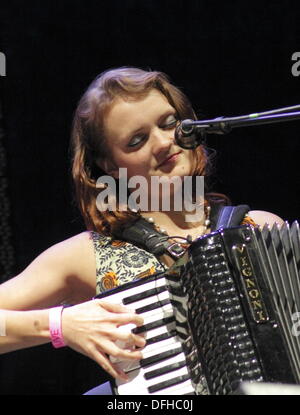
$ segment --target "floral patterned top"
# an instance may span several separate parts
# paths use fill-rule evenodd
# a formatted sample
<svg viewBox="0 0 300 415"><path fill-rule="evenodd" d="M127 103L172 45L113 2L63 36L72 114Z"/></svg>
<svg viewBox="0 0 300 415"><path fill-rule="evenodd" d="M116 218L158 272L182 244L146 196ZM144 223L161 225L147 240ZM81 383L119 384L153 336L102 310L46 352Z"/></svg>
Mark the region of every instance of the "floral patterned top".
<svg viewBox="0 0 300 415"><path fill-rule="evenodd" d="M94 246L96 262L96 295L123 284L159 272L165 271L168 268L160 262L154 255L130 243L126 242L113 240L111 238L92 231L91 234Z"/></svg>

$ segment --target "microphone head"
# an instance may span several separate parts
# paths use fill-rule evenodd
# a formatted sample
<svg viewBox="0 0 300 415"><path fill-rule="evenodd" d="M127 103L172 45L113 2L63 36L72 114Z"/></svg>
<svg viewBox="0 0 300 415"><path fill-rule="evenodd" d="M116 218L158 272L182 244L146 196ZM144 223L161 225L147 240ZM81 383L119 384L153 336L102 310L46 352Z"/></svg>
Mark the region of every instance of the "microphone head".
<svg viewBox="0 0 300 415"><path fill-rule="evenodd" d="M183 120L180 125L181 129L183 135L188 136L189 136L193 133L194 129L193 120L189 119L185 119L187 120Z"/></svg>
<svg viewBox="0 0 300 415"><path fill-rule="evenodd" d="M194 132L194 129L193 120L187 119L188 120L184 120L176 127L175 134L175 141L181 148L188 149L194 149L198 146L200 145L203 140L203 138L202 134L197 133L197 131Z"/></svg>

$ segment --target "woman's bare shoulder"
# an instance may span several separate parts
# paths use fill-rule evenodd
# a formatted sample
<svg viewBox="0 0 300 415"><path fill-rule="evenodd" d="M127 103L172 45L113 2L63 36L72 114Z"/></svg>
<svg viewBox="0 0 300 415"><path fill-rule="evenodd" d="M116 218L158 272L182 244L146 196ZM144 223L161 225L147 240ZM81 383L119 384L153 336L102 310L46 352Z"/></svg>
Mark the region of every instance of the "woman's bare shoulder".
<svg viewBox="0 0 300 415"><path fill-rule="evenodd" d="M64 254L68 254L68 253L72 255L78 251L82 252L86 252L86 251L90 252L93 247L93 244L91 232L88 231L84 231L60 242L52 246L45 252L49 252L53 251L60 252Z"/></svg>
<svg viewBox="0 0 300 415"><path fill-rule="evenodd" d="M65 268L68 274L73 274L77 272L76 270L81 269L82 266L86 266L86 262L88 262L94 259L93 248L93 243L91 233L87 231L85 231L62 241L53 245L46 250L38 256L34 262L46 262L50 263L53 262L57 265L65 266Z"/></svg>
<svg viewBox="0 0 300 415"><path fill-rule="evenodd" d="M258 225L260 226L264 226L265 224L274 225L272 224L277 223L280 225L284 223L283 219L277 215L270 212L258 210L253 210L248 212L248 216Z"/></svg>
<svg viewBox="0 0 300 415"><path fill-rule="evenodd" d="M72 302L75 303L88 299L91 295L95 295L96 277L96 264L93 241L91 232L85 231L69 238L49 248L50 257L52 257L56 264L59 262L62 270L66 279L66 284L71 292Z"/></svg>

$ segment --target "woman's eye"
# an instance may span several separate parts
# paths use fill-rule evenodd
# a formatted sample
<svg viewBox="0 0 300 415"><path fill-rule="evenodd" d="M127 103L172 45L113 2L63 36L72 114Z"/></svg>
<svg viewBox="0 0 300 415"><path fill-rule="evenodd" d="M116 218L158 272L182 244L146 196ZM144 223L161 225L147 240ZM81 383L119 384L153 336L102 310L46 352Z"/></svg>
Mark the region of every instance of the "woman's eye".
<svg viewBox="0 0 300 415"><path fill-rule="evenodd" d="M139 144L144 140L146 136L144 135L140 135L142 136L136 136L132 138L128 145L129 147L133 147L138 145Z"/></svg>
<svg viewBox="0 0 300 415"><path fill-rule="evenodd" d="M176 116L172 114L167 117L163 123L159 128L166 129L170 129L175 128L176 125L178 120ZM147 140L147 135L145 134L141 134L143 135L138 135L133 137L128 144L128 147L133 147L137 146L142 143L146 138Z"/></svg>
<svg viewBox="0 0 300 415"><path fill-rule="evenodd" d="M175 127L177 122L177 118L173 115L171 116L169 116L166 120L163 126L163 128L171 128Z"/></svg>

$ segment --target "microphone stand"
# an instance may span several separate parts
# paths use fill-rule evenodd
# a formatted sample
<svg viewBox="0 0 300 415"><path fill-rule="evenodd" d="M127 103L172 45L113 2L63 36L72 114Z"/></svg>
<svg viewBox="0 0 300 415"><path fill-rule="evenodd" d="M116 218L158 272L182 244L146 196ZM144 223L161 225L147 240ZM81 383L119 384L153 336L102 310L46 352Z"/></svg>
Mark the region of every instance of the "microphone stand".
<svg viewBox="0 0 300 415"><path fill-rule="evenodd" d="M220 117L208 120L184 120L177 128L175 132L175 139L178 145L182 146L185 148L191 149L199 145L204 141L206 134L227 134L234 128L245 127L257 125L270 124L295 120L300 119L300 111L288 112L284 111L295 109L300 109L300 105L295 105L297 106L283 108L260 113L255 113L243 116L233 117Z"/></svg>

